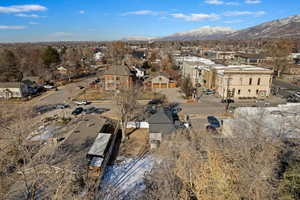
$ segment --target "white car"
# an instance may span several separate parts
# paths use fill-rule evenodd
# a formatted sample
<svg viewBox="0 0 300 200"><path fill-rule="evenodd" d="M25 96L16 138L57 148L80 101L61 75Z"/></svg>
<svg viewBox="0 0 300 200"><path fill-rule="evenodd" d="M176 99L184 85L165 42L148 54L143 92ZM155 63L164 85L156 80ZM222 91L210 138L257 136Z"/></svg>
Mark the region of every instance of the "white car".
<svg viewBox="0 0 300 200"><path fill-rule="evenodd" d="M82 101L75 101L74 103L78 105L87 105L91 103L85 100Z"/></svg>
<svg viewBox="0 0 300 200"><path fill-rule="evenodd" d="M44 85L43 87L46 89L54 89L55 87L51 85Z"/></svg>

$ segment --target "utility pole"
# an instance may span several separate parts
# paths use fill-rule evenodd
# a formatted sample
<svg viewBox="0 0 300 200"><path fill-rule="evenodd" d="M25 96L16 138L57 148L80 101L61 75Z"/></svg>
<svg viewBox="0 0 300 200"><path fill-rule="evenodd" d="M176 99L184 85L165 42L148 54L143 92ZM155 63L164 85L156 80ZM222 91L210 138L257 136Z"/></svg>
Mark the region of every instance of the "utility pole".
<svg viewBox="0 0 300 200"><path fill-rule="evenodd" d="M231 93L233 92L229 90L230 80L233 79L229 76L228 75L227 81L226 96L226 108L225 108L227 113L228 110L230 105L231 96L234 95Z"/></svg>

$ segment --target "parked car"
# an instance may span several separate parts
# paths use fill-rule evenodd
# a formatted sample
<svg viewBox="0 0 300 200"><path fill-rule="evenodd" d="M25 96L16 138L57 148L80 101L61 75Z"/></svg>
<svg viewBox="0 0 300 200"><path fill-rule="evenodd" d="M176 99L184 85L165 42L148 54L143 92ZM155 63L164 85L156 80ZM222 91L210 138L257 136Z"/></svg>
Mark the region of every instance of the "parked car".
<svg viewBox="0 0 300 200"><path fill-rule="evenodd" d="M56 87L52 85L44 85L43 87L46 89L55 89Z"/></svg>
<svg viewBox="0 0 300 200"><path fill-rule="evenodd" d="M236 102L232 99L223 99L222 98L221 103L233 103Z"/></svg>
<svg viewBox="0 0 300 200"><path fill-rule="evenodd" d="M87 105L91 103L92 102L85 101L87 100L83 100L81 101L75 101L74 103L78 105Z"/></svg>
<svg viewBox="0 0 300 200"><path fill-rule="evenodd" d="M86 109L83 111L87 114L95 113L97 110L97 108L93 107L91 107Z"/></svg>
<svg viewBox="0 0 300 200"><path fill-rule="evenodd" d="M289 97L288 95L287 102L291 103L295 103L299 102L299 101L296 95L290 95Z"/></svg>
<svg viewBox="0 0 300 200"><path fill-rule="evenodd" d="M300 92L297 92L293 95L296 96L298 98L300 98Z"/></svg>
<svg viewBox="0 0 300 200"><path fill-rule="evenodd" d="M220 128L220 122L219 121L216 117L212 116L208 116L207 118L208 122L210 125L211 126L215 128Z"/></svg>
<svg viewBox="0 0 300 200"><path fill-rule="evenodd" d="M156 105L163 104L162 100L158 99L154 99L150 101L149 100L148 105Z"/></svg>
<svg viewBox="0 0 300 200"><path fill-rule="evenodd" d="M204 94L209 95L215 94L215 91L213 90L207 89L205 89L203 90Z"/></svg>
<svg viewBox="0 0 300 200"><path fill-rule="evenodd" d="M178 103L173 103L169 105L169 109L170 109L172 113L176 114L182 111L182 109Z"/></svg>
<svg viewBox="0 0 300 200"><path fill-rule="evenodd" d="M71 114L74 115L78 115L82 113L84 109L81 107L76 108L74 111L73 110Z"/></svg>
<svg viewBox="0 0 300 200"><path fill-rule="evenodd" d="M68 104L57 104L56 107L56 109L64 109L70 107Z"/></svg>
<svg viewBox="0 0 300 200"><path fill-rule="evenodd" d="M101 114L105 112L107 112L111 109L103 108L96 108L96 111L95 109L94 113Z"/></svg>
<svg viewBox="0 0 300 200"><path fill-rule="evenodd" d="M36 112L40 114L44 114L44 113L52 111L56 109L56 106L54 105L44 105L40 106L37 106L33 108L33 111Z"/></svg>

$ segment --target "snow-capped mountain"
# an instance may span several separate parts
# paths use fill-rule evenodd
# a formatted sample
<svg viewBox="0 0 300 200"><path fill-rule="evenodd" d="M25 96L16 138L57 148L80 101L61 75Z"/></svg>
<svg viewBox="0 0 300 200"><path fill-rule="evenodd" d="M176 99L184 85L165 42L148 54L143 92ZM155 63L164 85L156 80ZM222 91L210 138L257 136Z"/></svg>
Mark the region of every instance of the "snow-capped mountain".
<svg viewBox="0 0 300 200"><path fill-rule="evenodd" d="M146 41L177 40L222 40L226 39L239 40L247 40L265 38L300 38L300 15L295 15L283 19L279 19L268 22L252 27L245 29L239 30L235 30L229 27L218 27L206 26L196 29L184 32L179 32L172 35L160 38L155 38L139 36L133 37L124 38L123 40L128 41Z"/></svg>
<svg viewBox="0 0 300 200"><path fill-rule="evenodd" d="M295 37L299 38L300 36L300 15L295 15L287 18L281 19L276 20L268 22L252 27L235 32L226 36L227 39L248 39L269 38L288 38Z"/></svg>
<svg viewBox="0 0 300 200"><path fill-rule="evenodd" d="M128 37L121 39L124 41L150 41L156 39L153 37L139 36L132 36Z"/></svg>
<svg viewBox="0 0 300 200"><path fill-rule="evenodd" d="M227 35L235 32L236 30L233 29L229 27L217 27L205 26L197 29L191 30L186 32L182 32L176 33L172 35L165 37L161 38L161 40L213 40L222 39Z"/></svg>

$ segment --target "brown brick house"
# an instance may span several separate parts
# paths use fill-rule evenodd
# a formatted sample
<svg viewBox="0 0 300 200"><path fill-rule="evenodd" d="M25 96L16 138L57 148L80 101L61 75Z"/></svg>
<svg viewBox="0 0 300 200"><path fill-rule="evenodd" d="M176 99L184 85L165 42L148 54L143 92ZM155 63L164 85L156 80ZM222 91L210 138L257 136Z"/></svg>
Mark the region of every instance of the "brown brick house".
<svg viewBox="0 0 300 200"><path fill-rule="evenodd" d="M121 65L114 65L109 68L109 69L105 71L103 75L104 77L104 89L107 90L115 90L122 87L129 88L132 86L133 82L132 75L130 71L127 66Z"/></svg>

